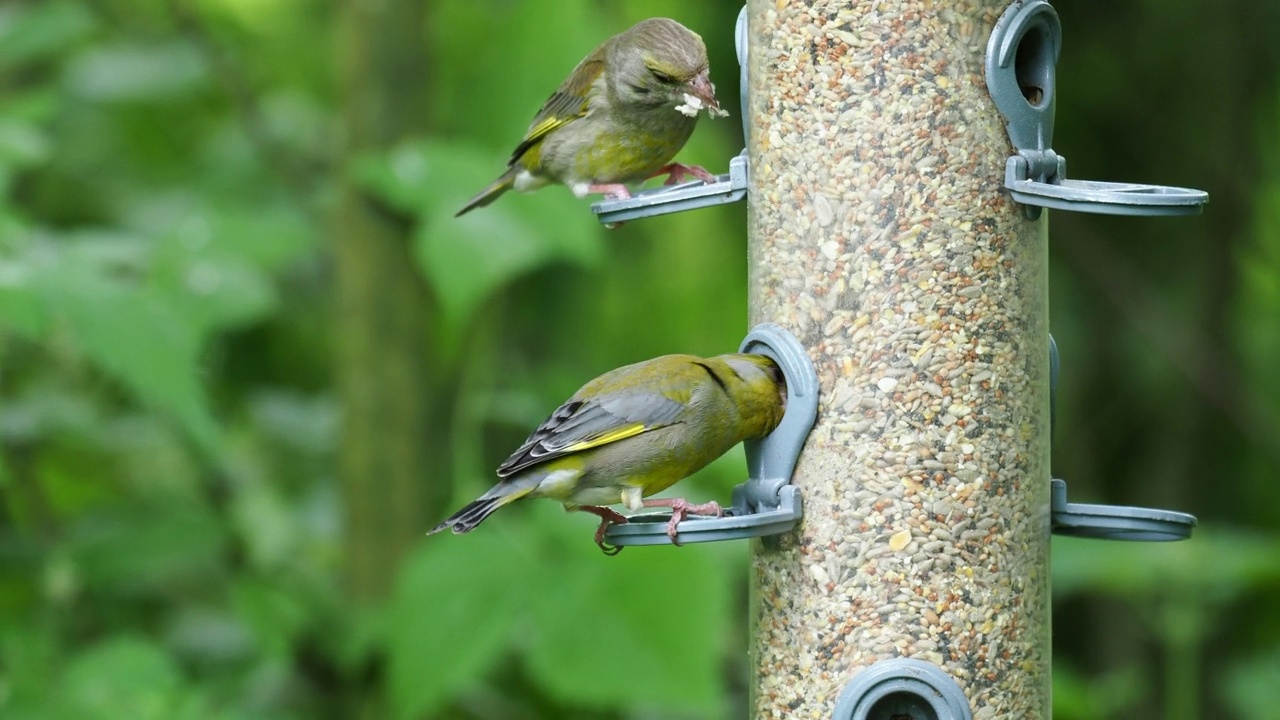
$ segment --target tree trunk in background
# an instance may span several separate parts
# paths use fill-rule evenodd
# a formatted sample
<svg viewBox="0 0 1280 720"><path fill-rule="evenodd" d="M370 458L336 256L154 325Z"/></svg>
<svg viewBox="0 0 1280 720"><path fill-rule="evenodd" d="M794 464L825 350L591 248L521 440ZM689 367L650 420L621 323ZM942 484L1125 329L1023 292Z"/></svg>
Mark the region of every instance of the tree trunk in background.
<svg viewBox="0 0 1280 720"><path fill-rule="evenodd" d="M346 517L346 578L350 598L365 604L386 597L403 554L424 532L432 507L449 488L431 478L448 477L439 466L439 453L433 453L429 362L430 294L413 260L410 227L383 211L343 175L333 228L337 301L335 319L337 346L336 377L343 419L339 466ZM343 140L341 167L348 168L360 154L385 150L405 137L422 132L427 116L425 29L426 3L351 0L342 4L338 30L338 72Z"/></svg>

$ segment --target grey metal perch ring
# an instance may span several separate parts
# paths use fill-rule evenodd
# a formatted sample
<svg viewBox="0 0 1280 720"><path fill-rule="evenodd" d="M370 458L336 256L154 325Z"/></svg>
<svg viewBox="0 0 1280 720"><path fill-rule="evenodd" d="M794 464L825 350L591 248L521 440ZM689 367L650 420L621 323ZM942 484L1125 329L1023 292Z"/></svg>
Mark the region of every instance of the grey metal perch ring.
<svg viewBox="0 0 1280 720"><path fill-rule="evenodd" d="M734 488L732 506L725 517L711 518L692 516L679 524L677 538L680 544L739 539L780 534L791 530L802 515L801 491L789 483L800 452L817 415L818 383L816 372L805 350L789 332L775 324L765 323L754 328L743 341L738 351L765 355L774 360L784 372L787 388L787 407L780 425L764 439L745 442L749 480ZM631 516L627 524L611 525L606 532L607 542L616 546L672 544L665 530L671 513L659 512Z"/></svg>
<svg viewBox="0 0 1280 720"><path fill-rule="evenodd" d="M619 199L608 199L595 203L591 207L600 222L607 225L699 208L735 202L745 197L747 190L747 160L744 154L731 159L729 173L716 176L716 182L708 183L698 180L641 191L629 198Z"/></svg>

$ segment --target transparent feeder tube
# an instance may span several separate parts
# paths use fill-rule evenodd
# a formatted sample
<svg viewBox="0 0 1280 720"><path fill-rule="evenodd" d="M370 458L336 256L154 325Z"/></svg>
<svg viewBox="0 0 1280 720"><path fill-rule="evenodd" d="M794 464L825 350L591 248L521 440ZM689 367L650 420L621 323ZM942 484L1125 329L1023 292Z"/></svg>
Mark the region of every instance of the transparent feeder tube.
<svg viewBox="0 0 1280 720"><path fill-rule="evenodd" d="M910 657L936 664L962 688L975 718L1050 717L1049 541L1049 431L1046 218L1032 221L1000 189L1011 146L983 79L987 35L1006 5L907 1L753 0L749 1L750 322L777 322L801 339L816 365L821 387L819 416L792 480L803 492L805 513L797 532L753 542L751 702L753 718L830 718L841 688L861 669L888 657Z"/></svg>

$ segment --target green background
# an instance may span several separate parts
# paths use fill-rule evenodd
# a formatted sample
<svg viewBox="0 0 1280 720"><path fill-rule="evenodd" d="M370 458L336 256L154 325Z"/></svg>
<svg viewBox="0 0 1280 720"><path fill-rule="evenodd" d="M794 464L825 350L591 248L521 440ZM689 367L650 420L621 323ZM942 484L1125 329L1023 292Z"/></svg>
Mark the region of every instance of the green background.
<svg viewBox="0 0 1280 720"><path fill-rule="evenodd" d="M734 349L746 330L744 206L740 204L604 229L561 187L514 197L455 221L451 213L497 174L536 107L597 42L648 15L674 16L705 36L724 106L738 108L732 31L738 3L665 0L440 0L418 3L293 0L9 0L0 5L0 710L4 718L745 718L747 545L630 551L606 560L589 540L595 521L544 502L511 508L465 538L421 533L492 482L492 469L553 407L586 380L619 365L670 352L714 354ZM1147 220L1052 213L1052 328L1063 354L1053 469L1071 483L1072 499L1186 509L1201 518L1194 540L1167 546L1054 540L1054 700L1056 718L1276 717L1280 703L1280 180L1280 5L1271 0L1063 4L1055 148L1070 159L1069 176L1206 188L1213 198L1204 217ZM738 112L725 121L703 121L681 157L720 172L742 143ZM683 486L692 498L724 497L746 470L736 450Z"/></svg>

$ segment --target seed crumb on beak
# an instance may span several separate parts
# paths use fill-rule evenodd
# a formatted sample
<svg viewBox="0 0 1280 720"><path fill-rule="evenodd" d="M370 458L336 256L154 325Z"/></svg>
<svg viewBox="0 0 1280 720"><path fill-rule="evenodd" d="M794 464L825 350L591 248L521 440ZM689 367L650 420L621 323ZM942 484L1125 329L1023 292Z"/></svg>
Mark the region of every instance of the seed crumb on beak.
<svg viewBox="0 0 1280 720"><path fill-rule="evenodd" d="M726 117L730 114L721 108L715 94L715 87L710 81L707 71L703 71L695 76L686 83L683 97L685 102L674 109L690 117L695 117L702 110L706 110L708 115L713 118Z"/></svg>
<svg viewBox="0 0 1280 720"><path fill-rule="evenodd" d="M683 96L685 101L684 103L675 107L677 111L689 117L696 117L703 108L703 104L701 99L686 92Z"/></svg>

